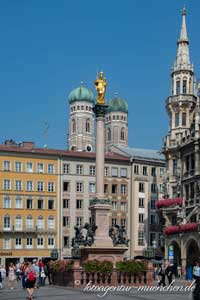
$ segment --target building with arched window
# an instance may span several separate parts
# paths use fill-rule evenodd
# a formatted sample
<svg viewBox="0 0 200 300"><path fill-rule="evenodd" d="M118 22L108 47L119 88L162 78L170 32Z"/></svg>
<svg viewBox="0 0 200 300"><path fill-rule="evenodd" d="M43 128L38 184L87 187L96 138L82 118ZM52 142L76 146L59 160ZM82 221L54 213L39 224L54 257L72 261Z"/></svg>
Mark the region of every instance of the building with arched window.
<svg viewBox="0 0 200 300"><path fill-rule="evenodd" d="M180 34L177 44L177 53L175 62L173 66L171 75L172 81L172 92L166 102L166 107L169 118L169 130L165 138L163 150L167 163L167 170L164 177L165 195L165 199L161 199L157 203L161 221L163 225L163 233L165 248L165 258L173 260L173 262L184 267L187 265L194 265L195 260L199 259L200 251L200 242L199 238L200 224L199 222L200 218L200 96L196 82L194 71L194 66L190 63L189 42L186 25L186 11L184 7L182 14L182 22Z"/></svg>

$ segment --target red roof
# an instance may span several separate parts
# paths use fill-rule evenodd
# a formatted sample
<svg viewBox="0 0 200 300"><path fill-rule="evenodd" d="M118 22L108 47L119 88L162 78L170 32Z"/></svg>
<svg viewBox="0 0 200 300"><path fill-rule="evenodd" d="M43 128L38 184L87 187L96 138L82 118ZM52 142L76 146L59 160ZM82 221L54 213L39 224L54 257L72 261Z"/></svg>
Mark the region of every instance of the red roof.
<svg viewBox="0 0 200 300"><path fill-rule="evenodd" d="M31 147L33 148L15 146L1 145L0 146L0 152L10 152L25 153L38 154L45 155L62 156L73 157L88 158L95 159L96 155L96 153L92 152L83 152L55 149L43 148L39 148ZM118 160L128 162L131 160L129 158L112 152L107 152L109 153L105 153L105 159L108 160Z"/></svg>

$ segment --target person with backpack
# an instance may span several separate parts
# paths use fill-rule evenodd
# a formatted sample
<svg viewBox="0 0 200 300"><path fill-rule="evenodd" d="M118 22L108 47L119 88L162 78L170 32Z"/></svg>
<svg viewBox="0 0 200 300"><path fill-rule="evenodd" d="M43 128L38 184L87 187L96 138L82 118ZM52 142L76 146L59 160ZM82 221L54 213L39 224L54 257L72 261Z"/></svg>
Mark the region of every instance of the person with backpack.
<svg viewBox="0 0 200 300"><path fill-rule="evenodd" d="M35 287L36 278L36 274L37 276L35 269L32 265L30 261L27 268L25 272L26 280L26 285L27 291L29 295L29 299L31 300L33 299L34 285Z"/></svg>

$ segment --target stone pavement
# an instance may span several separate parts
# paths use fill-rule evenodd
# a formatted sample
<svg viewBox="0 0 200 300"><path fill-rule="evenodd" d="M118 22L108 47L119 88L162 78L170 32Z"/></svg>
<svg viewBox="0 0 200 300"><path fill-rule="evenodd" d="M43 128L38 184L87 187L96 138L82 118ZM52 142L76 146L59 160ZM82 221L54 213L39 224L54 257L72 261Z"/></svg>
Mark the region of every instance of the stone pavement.
<svg viewBox="0 0 200 300"><path fill-rule="evenodd" d="M100 297L96 294L103 295L103 292L88 292L71 288L60 287L56 286L51 286L47 285L47 286L41 288L35 291L34 295L36 300L79 300L83 299L94 300L100 299L113 300L111 299L120 300L132 300L130 299L139 300L182 300L192 300L191 292L148 292L140 292L136 291L122 292L112 292L108 293L105 297ZM4 288L0 290L0 300L23 300L27 299L27 291L22 289L20 284L16 284L14 290L9 290L4 283Z"/></svg>

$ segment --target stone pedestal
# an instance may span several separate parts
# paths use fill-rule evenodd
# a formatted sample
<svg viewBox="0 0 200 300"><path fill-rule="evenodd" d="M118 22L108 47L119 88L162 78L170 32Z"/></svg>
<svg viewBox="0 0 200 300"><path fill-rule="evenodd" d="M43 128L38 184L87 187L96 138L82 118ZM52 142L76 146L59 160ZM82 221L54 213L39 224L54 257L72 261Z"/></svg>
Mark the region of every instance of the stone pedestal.
<svg viewBox="0 0 200 300"><path fill-rule="evenodd" d="M97 227L95 234L94 241L94 247L104 248L105 247L113 247L113 243L112 240L109 235L109 216L111 208L111 205L109 204L109 200L97 199L91 200L91 204L89 208L91 211L92 224L95 224Z"/></svg>
<svg viewBox="0 0 200 300"><path fill-rule="evenodd" d="M103 261L105 260L110 261L114 264L114 268L115 266L117 261L123 261L123 259L124 253L129 249L126 247L102 247L97 247L94 246L90 247L84 247L80 249L81 251L81 264L85 262L83 261L90 260L94 260Z"/></svg>

